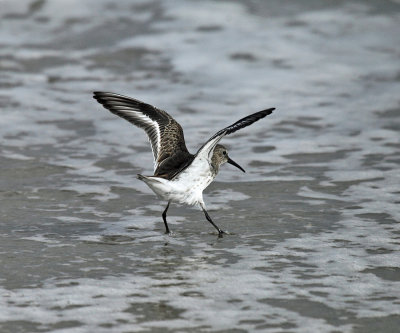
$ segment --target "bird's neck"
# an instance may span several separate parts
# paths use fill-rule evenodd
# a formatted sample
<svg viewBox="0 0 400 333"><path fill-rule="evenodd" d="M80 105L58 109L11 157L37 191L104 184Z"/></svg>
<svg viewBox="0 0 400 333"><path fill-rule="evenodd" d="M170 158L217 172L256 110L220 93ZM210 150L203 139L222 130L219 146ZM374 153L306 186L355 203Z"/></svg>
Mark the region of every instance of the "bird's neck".
<svg viewBox="0 0 400 333"><path fill-rule="evenodd" d="M216 159L214 155L211 160L211 170L214 175L214 177L218 174L220 165L219 164Z"/></svg>

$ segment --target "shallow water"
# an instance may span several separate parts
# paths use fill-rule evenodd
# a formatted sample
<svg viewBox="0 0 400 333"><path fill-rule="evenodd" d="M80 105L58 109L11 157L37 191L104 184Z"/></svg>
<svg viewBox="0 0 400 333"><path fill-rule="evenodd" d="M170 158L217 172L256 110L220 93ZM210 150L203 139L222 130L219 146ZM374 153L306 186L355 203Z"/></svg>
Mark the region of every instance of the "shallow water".
<svg viewBox="0 0 400 333"><path fill-rule="evenodd" d="M167 1L6 1L0 3L0 152L0 208L0 332L8 332L288 332L397 332L400 322L400 94L400 3L396 1L227 1L221 2ZM204 195L211 217L230 234L220 240L199 210L171 205L169 219L173 236L164 236L161 212L165 207L135 175L152 173L152 156L144 133L104 110L90 97L93 90L108 90L136 97L169 111L184 127L189 150L193 152L216 131L247 114L269 107L278 108L271 116L223 140L230 149L230 156L247 170L246 175L227 164L214 181Z"/></svg>

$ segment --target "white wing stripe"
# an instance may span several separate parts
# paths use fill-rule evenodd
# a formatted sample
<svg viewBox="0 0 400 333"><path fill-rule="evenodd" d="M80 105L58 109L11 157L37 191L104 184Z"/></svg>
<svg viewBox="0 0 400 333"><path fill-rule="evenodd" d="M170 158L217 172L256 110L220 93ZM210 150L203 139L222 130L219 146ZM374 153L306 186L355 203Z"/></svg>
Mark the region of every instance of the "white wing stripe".
<svg viewBox="0 0 400 333"><path fill-rule="evenodd" d="M158 165L157 160L158 160L159 152L161 144L161 138L159 124L155 121L150 118L139 111L128 110L124 113L131 115L130 116L134 119L145 125L146 125L145 130L148 134L154 158L154 169L155 171Z"/></svg>
<svg viewBox="0 0 400 333"><path fill-rule="evenodd" d="M211 160L214 149L218 142L225 136L226 132L223 132L218 136L206 143L196 155L196 157L205 158L209 161Z"/></svg>

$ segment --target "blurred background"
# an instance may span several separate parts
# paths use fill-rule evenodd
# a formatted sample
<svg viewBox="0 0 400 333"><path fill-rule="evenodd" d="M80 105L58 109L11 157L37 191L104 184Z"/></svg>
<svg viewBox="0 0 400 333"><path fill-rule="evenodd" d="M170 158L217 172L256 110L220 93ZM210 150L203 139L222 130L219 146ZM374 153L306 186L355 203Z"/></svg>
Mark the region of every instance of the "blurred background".
<svg viewBox="0 0 400 333"><path fill-rule="evenodd" d="M397 332L400 325L400 171L400 2L396 0L208 1L0 0L0 332ZM106 111L92 97L93 90L110 91L134 97L168 111L183 127L189 151L193 153L216 131L251 113L276 106L274 114L241 131L223 139L233 159L246 169L246 175L226 164L205 193L205 201L215 222L231 234L219 240L200 210L172 205L168 214L173 236L165 236L161 215L165 205L135 176L138 172L149 176L153 170L152 154L145 133Z"/></svg>

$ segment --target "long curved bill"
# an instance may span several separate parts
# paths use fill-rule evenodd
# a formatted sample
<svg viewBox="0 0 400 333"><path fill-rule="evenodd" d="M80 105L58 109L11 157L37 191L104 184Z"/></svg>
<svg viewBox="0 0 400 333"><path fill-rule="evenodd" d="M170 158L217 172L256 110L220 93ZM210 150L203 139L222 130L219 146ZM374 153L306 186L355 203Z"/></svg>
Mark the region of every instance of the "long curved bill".
<svg viewBox="0 0 400 333"><path fill-rule="evenodd" d="M227 163L231 164L232 165L233 165L238 168L242 171L245 172L245 170L239 165L230 158L228 157Z"/></svg>

